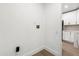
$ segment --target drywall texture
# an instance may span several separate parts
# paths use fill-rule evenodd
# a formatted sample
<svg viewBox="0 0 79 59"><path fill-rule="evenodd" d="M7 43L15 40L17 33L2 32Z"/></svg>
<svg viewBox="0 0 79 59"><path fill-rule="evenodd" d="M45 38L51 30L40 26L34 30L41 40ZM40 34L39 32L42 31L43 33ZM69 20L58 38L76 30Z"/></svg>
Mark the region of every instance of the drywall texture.
<svg viewBox="0 0 79 59"><path fill-rule="evenodd" d="M44 36L43 35L43 27L44 29L43 24L43 14L42 5L40 4L0 4L0 55L17 55L22 55L29 52L30 51L35 49L38 48L43 45L43 41L42 41ZM16 46L20 46L20 48L21 48L19 53L17 54L15 52L15 50ZM40 25L40 29L36 29L36 25Z"/></svg>
<svg viewBox="0 0 79 59"><path fill-rule="evenodd" d="M38 48L45 46L43 45L47 46L59 54L62 52L60 52L61 40L61 30L60 15L61 15L60 12L61 12L60 9L60 4L30 4L32 3L23 4L19 3L21 4L0 4L0 55L7 55L5 56L12 55L22 55L31 53L31 51L35 51L36 49L40 49ZM18 45L20 48L20 50L18 54L17 52L16 54L15 49ZM36 29L36 25L40 25L40 29ZM44 44L47 43L46 45ZM46 8L46 12L45 10Z"/></svg>
<svg viewBox="0 0 79 59"><path fill-rule="evenodd" d="M53 53L54 51L56 55L62 55L62 48L61 35L62 32L61 31L62 27L60 26L62 25L61 22L61 4L46 4L46 24L47 22L46 27L46 46L52 50L53 50Z"/></svg>

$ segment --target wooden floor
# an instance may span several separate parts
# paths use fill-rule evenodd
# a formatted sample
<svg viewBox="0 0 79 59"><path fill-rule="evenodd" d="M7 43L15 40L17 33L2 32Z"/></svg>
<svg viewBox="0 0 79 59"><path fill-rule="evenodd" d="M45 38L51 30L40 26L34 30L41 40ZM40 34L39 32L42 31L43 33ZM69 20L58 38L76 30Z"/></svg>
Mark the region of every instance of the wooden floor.
<svg viewBox="0 0 79 59"><path fill-rule="evenodd" d="M65 56L79 56L79 48L74 48L73 44L68 42L63 41L63 49L62 53L63 51L62 55ZM44 50L41 51L33 55L34 56L55 56L49 52L48 51L44 49Z"/></svg>
<svg viewBox="0 0 79 59"><path fill-rule="evenodd" d="M79 56L79 48L74 48L73 44L71 43L70 43L63 41L63 56Z"/></svg>
<svg viewBox="0 0 79 59"><path fill-rule="evenodd" d="M44 49L43 49L43 50L33 55L34 56L55 56L46 50Z"/></svg>

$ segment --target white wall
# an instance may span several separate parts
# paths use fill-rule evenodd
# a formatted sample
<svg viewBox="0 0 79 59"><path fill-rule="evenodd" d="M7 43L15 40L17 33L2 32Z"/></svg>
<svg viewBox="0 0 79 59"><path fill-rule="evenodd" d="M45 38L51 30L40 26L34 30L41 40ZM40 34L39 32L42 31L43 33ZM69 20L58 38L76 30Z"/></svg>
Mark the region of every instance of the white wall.
<svg viewBox="0 0 79 59"><path fill-rule="evenodd" d="M43 8L41 4L0 4L0 55L15 55L15 48L16 46L20 46L21 48L21 53L20 51L19 55L24 55L22 54L29 53L31 51L40 47L43 45L43 38L44 40L43 36L44 38L43 33L44 28L43 26L44 22L43 24ZM35 24L40 25L41 28L40 29L36 29L35 25L37 25Z"/></svg>
<svg viewBox="0 0 79 59"><path fill-rule="evenodd" d="M33 51L35 51L35 49L37 50L44 46L49 48L54 51L57 55L60 55L61 53L61 49L62 51L61 46L61 24L60 20L61 16L61 5L59 4L33 4L29 3L31 4L0 4L0 55L16 55L15 50L16 46L20 46L21 48L20 53L19 51L18 55L25 55L23 54L27 55ZM40 29L36 29L36 25L40 25Z"/></svg>
<svg viewBox="0 0 79 59"><path fill-rule="evenodd" d="M61 27L62 29L61 24L61 4L55 4L57 3L53 4L46 4L46 45L49 49L50 47L50 51L51 49L55 54L56 55L62 55L62 47L61 34Z"/></svg>

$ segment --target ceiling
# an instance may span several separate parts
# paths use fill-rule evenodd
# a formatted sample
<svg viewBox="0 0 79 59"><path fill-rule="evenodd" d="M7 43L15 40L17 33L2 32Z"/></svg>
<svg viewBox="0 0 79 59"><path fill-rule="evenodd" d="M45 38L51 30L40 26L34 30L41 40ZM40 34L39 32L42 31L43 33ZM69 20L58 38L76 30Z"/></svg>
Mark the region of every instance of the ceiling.
<svg viewBox="0 0 79 59"><path fill-rule="evenodd" d="M65 12L70 11L74 9L79 8L79 3L62 3L62 12ZM67 7L69 8L64 8Z"/></svg>

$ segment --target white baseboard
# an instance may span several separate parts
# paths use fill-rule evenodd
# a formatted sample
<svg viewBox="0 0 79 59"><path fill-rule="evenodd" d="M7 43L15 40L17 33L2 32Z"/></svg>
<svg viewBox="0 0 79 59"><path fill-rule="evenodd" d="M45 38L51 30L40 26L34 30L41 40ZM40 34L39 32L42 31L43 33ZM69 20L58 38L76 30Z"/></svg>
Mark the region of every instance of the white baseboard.
<svg viewBox="0 0 79 59"><path fill-rule="evenodd" d="M29 52L24 54L23 56L31 56L39 52L44 49L44 46L41 46L41 47L33 50Z"/></svg>
<svg viewBox="0 0 79 59"><path fill-rule="evenodd" d="M29 52L24 54L23 56L31 56L39 52L44 49L56 56L62 56L62 54L60 54L56 51L50 48L45 46L41 46L41 47L33 50Z"/></svg>
<svg viewBox="0 0 79 59"><path fill-rule="evenodd" d="M56 56L62 56L62 54L60 54L56 51L48 47L45 47L44 49Z"/></svg>

